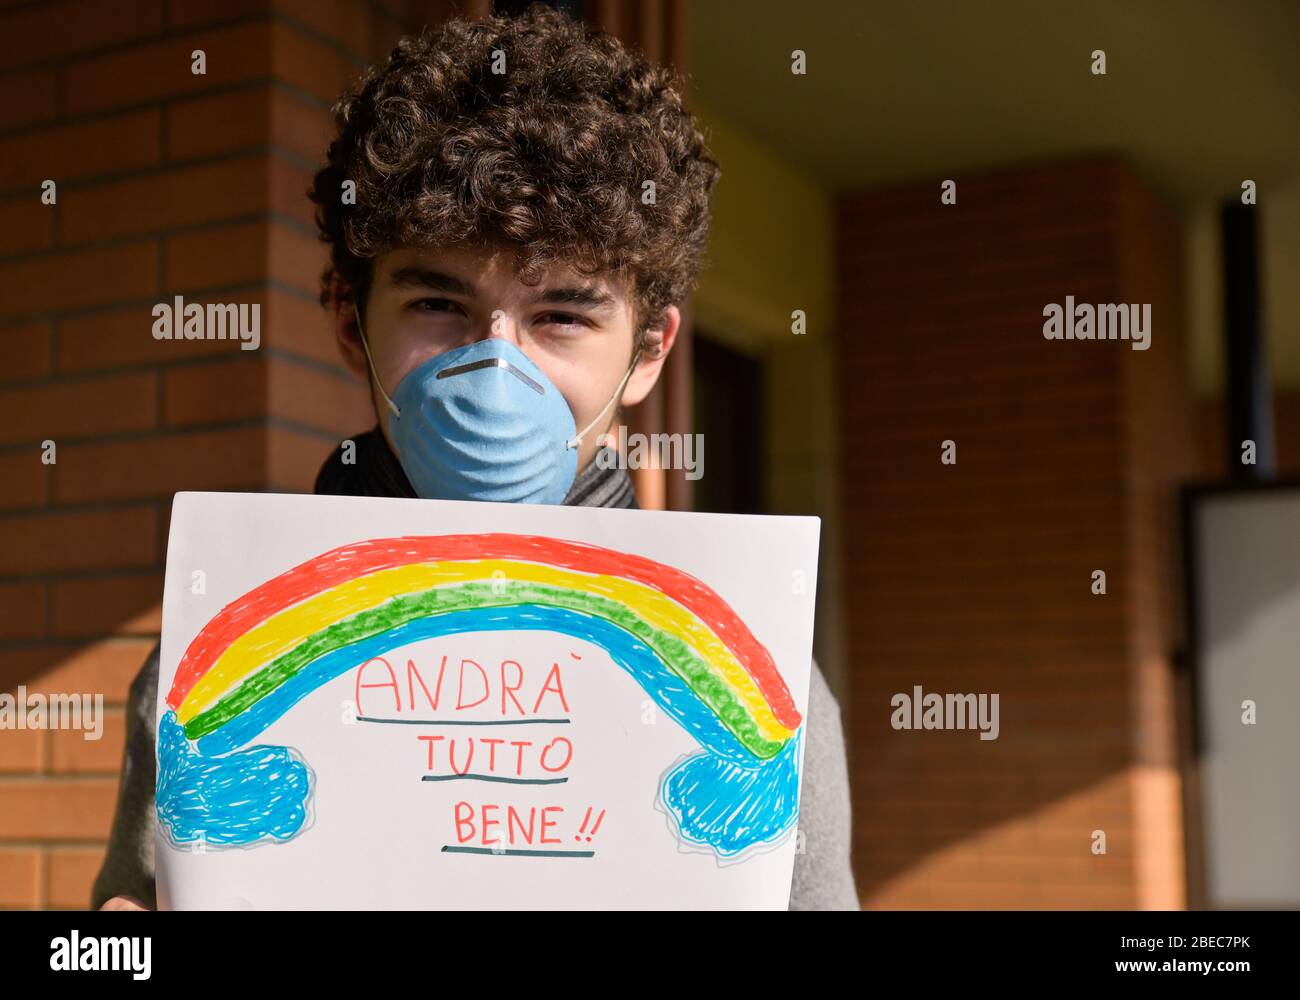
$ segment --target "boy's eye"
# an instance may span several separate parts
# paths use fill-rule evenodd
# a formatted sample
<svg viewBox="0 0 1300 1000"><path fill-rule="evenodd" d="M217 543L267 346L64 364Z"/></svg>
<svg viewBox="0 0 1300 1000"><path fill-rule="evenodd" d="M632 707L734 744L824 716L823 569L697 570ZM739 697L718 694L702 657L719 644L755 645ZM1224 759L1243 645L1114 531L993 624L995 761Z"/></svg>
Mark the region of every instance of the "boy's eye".
<svg viewBox="0 0 1300 1000"><path fill-rule="evenodd" d="M412 305L420 311L437 312L445 312L455 309L460 309L459 305L451 300L443 298L423 298L415 301Z"/></svg>
<svg viewBox="0 0 1300 1000"><path fill-rule="evenodd" d="M551 313L549 314L544 314L541 318L543 322L549 325L568 326L574 326L581 325L582 319L576 315L563 313Z"/></svg>

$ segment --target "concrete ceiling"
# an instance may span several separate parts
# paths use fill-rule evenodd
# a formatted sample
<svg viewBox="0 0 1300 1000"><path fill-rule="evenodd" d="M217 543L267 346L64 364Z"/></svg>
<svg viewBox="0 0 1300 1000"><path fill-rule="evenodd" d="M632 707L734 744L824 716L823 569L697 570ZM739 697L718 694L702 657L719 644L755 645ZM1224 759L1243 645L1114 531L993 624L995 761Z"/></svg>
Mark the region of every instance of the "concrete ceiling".
<svg viewBox="0 0 1300 1000"><path fill-rule="evenodd" d="M689 71L694 85L710 105L830 188L842 190L1102 149L1126 150L1175 200L1214 196L1236 190L1243 177L1273 183L1300 178L1300 0L1083 0L916 0L876 2L694 0L689 7ZM790 73L793 49L807 52L807 76ZM1092 50L1106 52L1107 75L1091 75Z"/></svg>
<svg viewBox="0 0 1300 1000"><path fill-rule="evenodd" d="M692 0L688 8L688 75L691 88L711 109L831 192L933 178L1103 150L1123 152L1179 212L1188 228L1191 375L1200 393L1216 393L1222 379L1219 265L1213 206L1222 198L1238 195L1243 178L1256 180L1264 213L1265 321L1276 384L1300 388L1300 7L1300 0L870 0L779 2L775 0ZM806 52L807 75L791 74L791 52ZM1091 52L1106 51L1106 76L1091 73Z"/></svg>

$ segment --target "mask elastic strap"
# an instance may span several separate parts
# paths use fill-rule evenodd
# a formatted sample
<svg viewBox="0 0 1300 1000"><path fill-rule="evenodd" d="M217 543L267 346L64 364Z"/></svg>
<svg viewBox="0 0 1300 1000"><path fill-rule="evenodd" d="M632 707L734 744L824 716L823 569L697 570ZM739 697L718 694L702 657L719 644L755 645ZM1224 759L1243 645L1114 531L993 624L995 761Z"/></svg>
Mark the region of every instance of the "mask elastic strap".
<svg viewBox="0 0 1300 1000"><path fill-rule="evenodd" d="M361 313L354 300L354 311L358 329L366 356L377 387L391 411L400 419L400 410L385 391L370 353L366 336L362 328Z"/></svg>
<svg viewBox="0 0 1300 1000"><path fill-rule="evenodd" d="M579 446L583 438L603 417L620 396L638 362L641 351L638 348L632 362L619 385L609 400L595 418L586 427L567 443L567 448L571 449Z"/></svg>

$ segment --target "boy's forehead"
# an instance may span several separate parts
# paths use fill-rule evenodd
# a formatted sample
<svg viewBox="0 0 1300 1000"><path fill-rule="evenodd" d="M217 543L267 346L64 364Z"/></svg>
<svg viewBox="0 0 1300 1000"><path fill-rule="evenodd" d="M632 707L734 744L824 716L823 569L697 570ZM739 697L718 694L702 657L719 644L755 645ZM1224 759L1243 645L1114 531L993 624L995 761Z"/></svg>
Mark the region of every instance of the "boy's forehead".
<svg viewBox="0 0 1300 1000"><path fill-rule="evenodd" d="M598 288L622 300L627 297L627 284L614 274L585 275L567 264L558 262L543 270L537 285L525 285L516 274L512 254L498 250L483 250L458 246L442 248L401 247L381 256L376 263L375 286L390 286L414 279L422 273L442 274L473 286L478 291L488 293L514 287L530 291L558 287Z"/></svg>

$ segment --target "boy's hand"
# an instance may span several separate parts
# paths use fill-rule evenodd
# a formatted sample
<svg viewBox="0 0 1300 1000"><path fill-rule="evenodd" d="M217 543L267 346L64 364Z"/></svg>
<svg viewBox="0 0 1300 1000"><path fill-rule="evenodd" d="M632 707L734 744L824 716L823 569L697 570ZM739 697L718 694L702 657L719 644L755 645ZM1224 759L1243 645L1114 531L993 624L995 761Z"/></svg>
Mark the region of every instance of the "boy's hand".
<svg viewBox="0 0 1300 1000"><path fill-rule="evenodd" d="M130 910L147 911L148 907L144 905L139 900L128 896L120 895L108 899L100 908L101 911L112 910Z"/></svg>

